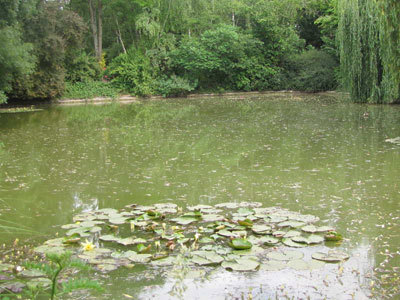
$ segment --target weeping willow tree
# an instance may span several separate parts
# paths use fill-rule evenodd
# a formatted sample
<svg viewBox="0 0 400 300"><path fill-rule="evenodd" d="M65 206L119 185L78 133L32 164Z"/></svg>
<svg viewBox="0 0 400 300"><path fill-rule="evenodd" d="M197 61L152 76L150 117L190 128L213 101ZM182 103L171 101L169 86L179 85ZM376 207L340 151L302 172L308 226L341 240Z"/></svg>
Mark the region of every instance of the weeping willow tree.
<svg viewBox="0 0 400 300"><path fill-rule="evenodd" d="M381 103L392 103L399 100L400 82L399 32L400 16L400 6L398 0L339 0L339 20L338 37L340 49L341 69L344 86L349 90L354 101L358 102Z"/></svg>

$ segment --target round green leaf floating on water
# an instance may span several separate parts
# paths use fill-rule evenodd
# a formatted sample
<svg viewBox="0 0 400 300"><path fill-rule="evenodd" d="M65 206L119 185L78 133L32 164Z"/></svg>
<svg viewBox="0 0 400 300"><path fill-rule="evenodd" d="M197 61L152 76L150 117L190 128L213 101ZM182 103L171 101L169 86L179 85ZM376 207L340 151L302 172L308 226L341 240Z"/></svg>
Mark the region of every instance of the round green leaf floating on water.
<svg viewBox="0 0 400 300"><path fill-rule="evenodd" d="M52 281L50 279L41 277L42 278L34 278L27 282L27 286L31 289L35 289L41 287L41 288L45 288L51 285L52 283Z"/></svg>
<svg viewBox="0 0 400 300"><path fill-rule="evenodd" d="M212 251L195 251L194 253L193 251L193 256L191 260L193 262L196 264L201 265L212 265L219 264L224 260L222 256L219 255Z"/></svg>
<svg viewBox="0 0 400 300"><path fill-rule="evenodd" d="M192 217L178 217L170 220L180 225L188 225L199 220L198 218Z"/></svg>
<svg viewBox="0 0 400 300"><path fill-rule="evenodd" d="M312 254L312 258L318 260L330 263L337 263L348 259L349 257L349 255L345 253L344 252L331 250L327 253L319 252Z"/></svg>
<svg viewBox="0 0 400 300"><path fill-rule="evenodd" d="M247 239L239 238L235 238L230 241L229 246L230 246L234 249L239 250L243 250L250 249L252 246L251 241L250 243Z"/></svg>
<svg viewBox="0 0 400 300"><path fill-rule="evenodd" d="M259 234L267 234L271 233L271 228L272 230L271 226L267 225L253 225L252 230L254 233Z"/></svg>
<svg viewBox="0 0 400 300"><path fill-rule="evenodd" d="M312 270L322 268L325 264L321 261L313 260L309 261L299 260L293 260L288 262L287 266L296 270Z"/></svg>
<svg viewBox="0 0 400 300"><path fill-rule="evenodd" d="M278 223L278 226L281 227L289 227L296 228L301 227L305 225L307 225L303 222L294 220L290 220L286 221Z"/></svg>
<svg viewBox="0 0 400 300"><path fill-rule="evenodd" d="M309 245L311 244L315 244L322 243L324 240L324 238L318 235L310 235L309 237L299 236L292 237L292 240L295 242L300 243L304 243Z"/></svg>
<svg viewBox="0 0 400 300"><path fill-rule="evenodd" d="M286 262L281 260L282 261L275 260L271 260L267 262L262 264L260 268L261 270L270 271L278 271L283 269L286 268Z"/></svg>
<svg viewBox="0 0 400 300"><path fill-rule="evenodd" d="M242 258L240 258L233 261L225 261L220 265L226 269L236 271L253 271L257 270L260 265L260 263L259 262L252 259Z"/></svg>
<svg viewBox="0 0 400 300"><path fill-rule="evenodd" d="M42 271L37 269L26 269L19 273L18 276L28 278L32 278L43 277L47 275Z"/></svg>
<svg viewBox="0 0 400 300"><path fill-rule="evenodd" d="M290 230L284 234L283 237L286 238L291 238L296 237L301 235L301 232L300 232L296 230Z"/></svg>
<svg viewBox="0 0 400 300"><path fill-rule="evenodd" d="M231 231L224 229L220 230L216 233L219 235L227 237L235 237L244 236L246 233L246 231Z"/></svg>
<svg viewBox="0 0 400 300"><path fill-rule="evenodd" d="M287 265L289 267L296 270L306 270L308 269L308 265L305 261L301 260L292 260L288 262Z"/></svg>
<svg viewBox="0 0 400 300"><path fill-rule="evenodd" d="M283 261L298 260L303 258L304 256L303 252L291 250L287 250L285 251L277 251L269 252L267 255L268 258L274 260Z"/></svg>
<svg viewBox="0 0 400 300"><path fill-rule="evenodd" d="M281 242L287 246L297 248L301 248L306 246L305 244L299 243L298 243L294 241L290 238L283 238Z"/></svg>
<svg viewBox="0 0 400 300"><path fill-rule="evenodd" d="M132 261L138 263L146 263L150 261L152 256L151 254L139 254L135 253L132 251L134 253L130 253L130 254L127 258Z"/></svg>
<svg viewBox="0 0 400 300"><path fill-rule="evenodd" d="M100 236L99 239L103 241L116 241L120 239L120 238L113 235L103 235L105 236Z"/></svg>
<svg viewBox="0 0 400 300"><path fill-rule="evenodd" d="M276 245L280 241L279 239L272 236L264 236L258 239L258 241L264 245Z"/></svg>

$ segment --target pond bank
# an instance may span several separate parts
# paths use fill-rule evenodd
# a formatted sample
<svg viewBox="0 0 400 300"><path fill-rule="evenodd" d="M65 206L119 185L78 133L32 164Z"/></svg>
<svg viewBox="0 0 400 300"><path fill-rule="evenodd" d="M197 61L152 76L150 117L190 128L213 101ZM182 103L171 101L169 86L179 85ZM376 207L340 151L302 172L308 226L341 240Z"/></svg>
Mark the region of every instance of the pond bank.
<svg viewBox="0 0 400 300"><path fill-rule="evenodd" d="M295 91L276 91L254 92L238 92L216 93L192 94L185 97L175 97L178 98L186 98L190 99L203 98L207 97L208 98L222 97L227 98L236 98L256 96L266 95L273 96L285 96L290 95L294 97L297 96L312 94L317 95L345 95L345 93L334 91L325 92L317 93L310 93ZM122 95L117 98L99 97L88 99L62 99L54 100L52 103L60 105L69 105L92 104L103 104L112 102L116 101L120 103L125 104L136 102L143 100L162 100L169 99L161 96L142 97L138 97L129 95Z"/></svg>

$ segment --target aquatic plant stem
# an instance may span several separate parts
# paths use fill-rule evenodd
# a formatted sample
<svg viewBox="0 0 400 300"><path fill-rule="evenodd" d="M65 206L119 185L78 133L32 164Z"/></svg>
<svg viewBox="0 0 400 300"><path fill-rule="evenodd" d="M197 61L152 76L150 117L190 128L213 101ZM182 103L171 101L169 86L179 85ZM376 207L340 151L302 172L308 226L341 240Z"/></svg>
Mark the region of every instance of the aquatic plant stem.
<svg viewBox="0 0 400 300"><path fill-rule="evenodd" d="M57 261L58 266L59 266L54 275L52 279L52 285L51 296L51 300L54 300L54 298L56 291L56 286L57 278L59 274L63 268L63 267L59 261Z"/></svg>

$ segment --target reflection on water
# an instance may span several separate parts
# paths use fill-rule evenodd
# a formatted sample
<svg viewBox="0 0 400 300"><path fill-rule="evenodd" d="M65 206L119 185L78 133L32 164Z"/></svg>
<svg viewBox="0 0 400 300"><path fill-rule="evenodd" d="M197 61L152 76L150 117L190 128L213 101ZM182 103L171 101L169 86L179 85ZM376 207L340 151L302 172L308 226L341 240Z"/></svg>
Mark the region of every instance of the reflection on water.
<svg viewBox="0 0 400 300"><path fill-rule="evenodd" d="M337 265L331 265L322 274L290 271L256 273L244 275L219 270L209 275L211 280L189 284L187 293L192 296L204 289L215 298L250 292L260 298L288 295L303 298L302 290L318 298L319 293L333 299L347 299L354 293L357 300L375 290L393 296L400 263L400 220L400 146L384 140L400 136L400 107L355 105L317 96L281 96L264 96L238 100L223 98L217 99L171 100L122 106L115 104L106 106L50 107L41 112L14 114L0 114L0 141L4 144L0 149L0 216L2 221L25 225L44 235L51 235L58 231L60 225L69 223L76 212L108 207L120 208L131 203L152 203L171 201L183 206L200 203L207 204L234 201L260 201L266 206L280 206L307 214L315 214L339 230L346 238L340 247L352 253L352 258L339 269ZM105 276L105 283L118 279L118 288L109 287L114 299L123 299L122 293L141 293L143 300L152 295L162 298L173 285L173 280L159 277L155 280L142 278L138 271L119 272ZM4 232L0 233L1 241L9 242L17 236L23 239L29 237L21 232ZM130 276L139 280L132 286Z"/></svg>

